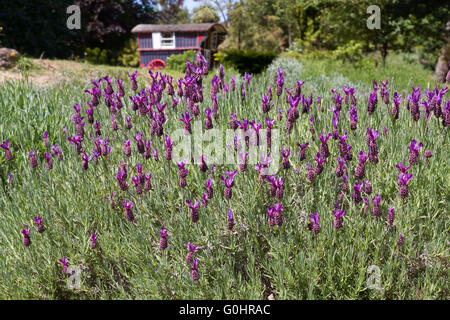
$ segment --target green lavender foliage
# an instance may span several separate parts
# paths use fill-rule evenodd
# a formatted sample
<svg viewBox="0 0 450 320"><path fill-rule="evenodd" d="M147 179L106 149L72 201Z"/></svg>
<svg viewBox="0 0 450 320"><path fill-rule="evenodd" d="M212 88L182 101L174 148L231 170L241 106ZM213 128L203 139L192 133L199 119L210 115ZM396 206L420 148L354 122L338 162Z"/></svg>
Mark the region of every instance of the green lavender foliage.
<svg viewBox="0 0 450 320"><path fill-rule="evenodd" d="M201 173L195 164L188 164L187 188L178 188L178 167L164 160L164 140L150 136L148 122L131 111L131 101L125 98L118 132L112 132L110 115L103 101L93 115L102 122L102 137L109 137L113 152L106 158L100 158L97 165L90 161L88 171L82 170L80 156L62 133L64 127L71 136L76 132L71 118L74 104L80 103L85 111L87 97L82 91L90 86L89 82L75 81L50 88L38 88L28 83L8 83L0 87L0 140L10 140L14 160L8 163L0 152L0 299L267 299L272 293L276 299L448 299L450 295L448 284L449 230L449 132L432 115L426 131L423 116L416 124L402 102L398 121L393 120L389 110L380 99L375 114L367 115L368 94L372 82L351 80L338 73L322 73L292 59L277 59L264 73L252 78L245 102L241 100L239 89L244 77L236 75L236 90L223 97L219 92L219 119L213 123L215 128L229 129L229 115L237 110L238 117L264 122L265 115L260 111L261 98L269 85L275 88L277 67L285 68L285 88L292 88L297 80L305 81L302 91L307 97L312 89L314 101L310 114L301 114L290 136L286 133L285 120L276 122L276 128L281 130L282 145L291 147L291 169L277 172L284 177L284 222L282 227L269 228L267 222L267 205L273 206L277 201L269 196L269 184L258 185L256 170L250 165L246 172L236 174L232 200L223 199L223 184L218 177L237 165L217 165L213 177L214 198L210 200L207 208L200 208L200 221L193 225L185 199L201 199L207 174ZM328 141L331 154L321 175L311 183L306 179L306 162L312 162L321 145L317 133L331 131L331 89L338 88L342 94L343 85L355 86L358 105L358 128L351 132L347 106L343 106L339 128L348 132L348 142L353 144L353 160L350 167L349 188L354 184L353 172L359 151L366 151L365 130L367 126L378 130L379 164L366 163L366 178L372 182L373 193L381 196L382 218L362 214L363 206L352 203L351 193L345 194L342 204L346 211L341 230L333 229L333 204L339 193L340 180L334 175L338 150L336 140ZM410 196L405 202L398 195L396 163L407 162L411 139L424 142L418 164L410 170L415 176L409 184ZM136 151L136 144L132 138L136 130L144 132L144 138L152 140L160 155L159 161L145 160ZM152 173L153 190L137 196L131 181L136 163L144 163L144 173ZM58 259L67 256L69 264L82 268L80 289L67 289L68 275L64 274ZM43 144L42 134L48 130L50 143L62 147L63 160L53 159L53 169L48 171L42 153L49 150ZM202 246L196 253L200 280L195 284L190 277L190 265L184 260L187 252L183 244L188 242ZM179 117L185 106L181 103L175 112L168 108L169 121L164 127L166 135L182 127ZM128 163L128 191L121 192L115 179L120 160ZM381 270L380 289L369 289L367 268L376 264ZM317 237L306 229L308 215L318 211L321 230ZM136 223L126 222L121 199L133 200ZM208 91L212 73L205 82L204 101L200 106L200 118L205 121L204 109L212 106ZM298 161L296 142L310 142L305 162ZM168 248L162 253L159 249L159 232L162 225L168 230ZM391 205L396 211L395 228L386 228L386 214ZM20 231L26 225L30 226L31 247L24 248ZM31 169L26 151L38 150L39 167ZM391 104L393 91L410 92L412 83L400 85L390 82ZM228 208L234 212L235 227L231 233L226 229ZM32 217L41 215L46 231L38 234ZM123 141L132 139L132 157L123 156ZM112 209L107 197L112 191L116 192L117 209ZM90 249L89 235L96 231L98 249ZM316 119L314 141L309 130L311 113ZM326 112L320 113L316 107L316 99L320 94ZM132 116L133 129L126 132L124 117ZM422 155L425 149L433 150L433 157L425 162ZM129 79L124 80L127 96L132 95ZM397 247L399 233L405 234L403 247ZM85 140L95 131L87 123ZM87 141L83 144L89 153L94 143ZM284 92L278 104L286 109ZM276 118L276 107L267 116ZM170 102L165 92L163 101Z"/></svg>

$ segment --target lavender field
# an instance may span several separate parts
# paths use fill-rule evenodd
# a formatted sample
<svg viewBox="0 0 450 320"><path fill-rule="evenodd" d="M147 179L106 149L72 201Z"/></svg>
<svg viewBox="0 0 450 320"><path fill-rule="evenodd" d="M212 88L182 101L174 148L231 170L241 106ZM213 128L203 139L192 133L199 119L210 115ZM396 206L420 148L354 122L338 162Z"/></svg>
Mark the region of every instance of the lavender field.
<svg viewBox="0 0 450 320"><path fill-rule="evenodd" d="M38 87L26 82L7 82L0 87L0 299L449 299L449 128L450 110L448 87L415 80L415 74L374 78L360 70L350 79L342 74L316 71L293 59L278 58L260 75L240 75L229 69L206 70L200 57L197 63L189 63L183 78L175 78L162 72L136 76L133 69L119 77L105 74L90 81L63 82L53 87Z"/></svg>

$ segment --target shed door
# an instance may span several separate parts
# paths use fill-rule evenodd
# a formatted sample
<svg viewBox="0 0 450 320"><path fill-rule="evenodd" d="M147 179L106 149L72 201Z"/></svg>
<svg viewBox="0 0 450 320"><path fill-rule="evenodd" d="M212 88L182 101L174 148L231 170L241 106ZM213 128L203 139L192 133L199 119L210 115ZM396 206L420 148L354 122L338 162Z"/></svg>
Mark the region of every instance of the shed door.
<svg viewBox="0 0 450 320"><path fill-rule="evenodd" d="M152 33L152 38L153 48L156 49L160 49L161 47L161 33L157 32L153 32L155 33Z"/></svg>

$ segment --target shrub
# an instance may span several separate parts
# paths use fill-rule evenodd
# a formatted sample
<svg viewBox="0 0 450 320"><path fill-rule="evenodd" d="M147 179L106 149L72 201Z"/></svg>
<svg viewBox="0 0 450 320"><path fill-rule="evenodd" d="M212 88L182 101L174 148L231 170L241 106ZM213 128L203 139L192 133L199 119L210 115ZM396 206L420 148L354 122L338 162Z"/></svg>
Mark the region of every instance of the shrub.
<svg viewBox="0 0 450 320"><path fill-rule="evenodd" d="M362 53L363 44L352 40L347 43L343 45L338 47L337 49L333 51L333 58L344 61L345 62L355 62L360 61L363 57L363 51Z"/></svg>
<svg viewBox="0 0 450 320"><path fill-rule="evenodd" d="M138 47L137 42L135 39L129 39L120 53L117 59L119 65L127 67L138 67L139 65L139 53L137 50Z"/></svg>
<svg viewBox="0 0 450 320"><path fill-rule="evenodd" d="M90 63L95 64L107 64L108 62L108 54L107 50L96 47L97 48L86 48L85 52L85 56L84 59Z"/></svg>
<svg viewBox="0 0 450 320"><path fill-rule="evenodd" d="M275 58L276 54L272 52L259 52L248 50L231 50L225 52L222 54L216 54L215 57L216 61L228 67L234 67L242 74L246 72L253 74L257 74L263 71Z"/></svg>
<svg viewBox="0 0 450 320"><path fill-rule="evenodd" d="M181 54L174 54L169 57L166 61L166 64L167 68L175 71L184 72L186 68L185 60L186 61L187 60L191 62L193 62L195 58L196 52L197 51L192 50L188 50Z"/></svg>

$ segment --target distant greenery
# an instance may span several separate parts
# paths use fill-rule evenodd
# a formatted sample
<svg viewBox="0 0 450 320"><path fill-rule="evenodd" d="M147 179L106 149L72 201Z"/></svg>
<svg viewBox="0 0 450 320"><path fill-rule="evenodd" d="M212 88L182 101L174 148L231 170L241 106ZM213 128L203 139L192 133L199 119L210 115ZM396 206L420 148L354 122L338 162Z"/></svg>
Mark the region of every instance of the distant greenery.
<svg viewBox="0 0 450 320"><path fill-rule="evenodd" d="M84 56L86 61L87 61L93 64L107 64L108 60L108 53L106 49L101 49L98 47L94 47L96 48L86 48Z"/></svg>
<svg viewBox="0 0 450 320"><path fill-rule="evenodd" d="M447 41L445 28L450 16L450 7L445 5L439 0L422 1L408 0L382 0L375 2L371 0L350 0L346 1L324 0L307 1L281 0L262 1L258 0L245 0L241 1L233 1L228 13L228 37L222 46L224 50L234 49L263 51L269 48L279 54L288 48L301 53L310 50L319 50L336 51L341 57L354 58L348 50L358 50L358 55L378 52L384 62L388 54L395 51L410 52L420 48L420 62L430 68L434 68L441 49ZM366 13L369 5L376 5L380 7L381 29L368 29L366 23L371 14Z"/></svg>
<svg viewBox="0 0 450 320"><path fill-rule="evenodd" d="M122 66L129 67L138 67L139 65L139 52L137 51L138 45L136 40L134 39L129 39L125 46L122 50L118 57L118 64Z"/></svg>
<svg viewBox="0 0 450 320"><path fill-rule="evenodd" d="M257 74L261 72L276 58L276 54L272 52L258 52L250 50L232 50L224 52L223 54L218 54L214 57L218 62L230 67L237 69L242 75L246 72L252 74Z"/></svg>
<svg viewBox="0 0 450 320"><path fill-rule="evenodd" d="M179 71L180 72L184 72L186 68L185 60L192 61L193 61L195 57L196 53L194 50L188 50L181 54L172 54L166 61L166 67L171 70Z"/></svg>
<svg viewBox="0 0 450 320"><path fill-rule="evenodd" d="M382 58L378 55L373 55L365 57L355 63L346 61L337 60L330 56L315 56L311 53L305 54L287 52L280 55L283 57L293 58L301 62L304 66L304 76L319 74L329 76L337 74L341 74L353 82L358 83L371 83L373 79L385 79L390 78L395 84L404 88L411 87L412 84L419 85L423 87L432 87L436 84L433 78L433 72L417 62L417 54L392 54L388 56L385 65L382 64Z"/></svg>

